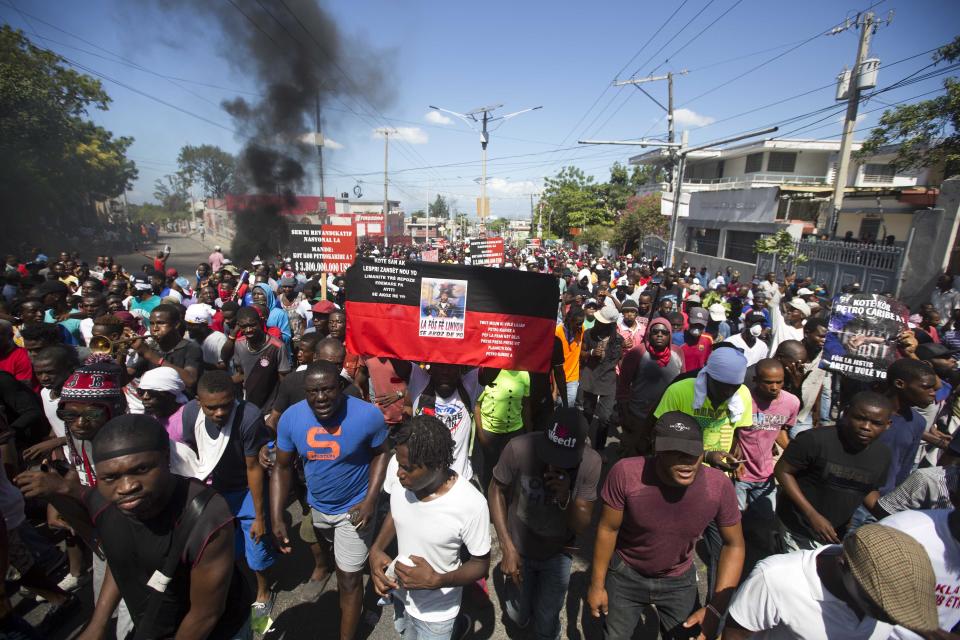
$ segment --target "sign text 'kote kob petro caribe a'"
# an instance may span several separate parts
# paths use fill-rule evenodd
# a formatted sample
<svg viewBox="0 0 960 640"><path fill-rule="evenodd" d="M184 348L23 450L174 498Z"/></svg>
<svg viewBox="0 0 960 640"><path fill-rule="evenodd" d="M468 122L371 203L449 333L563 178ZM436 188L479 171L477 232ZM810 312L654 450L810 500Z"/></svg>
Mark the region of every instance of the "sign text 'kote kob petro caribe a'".
<svg viewBox="0 0 960 640"><path fill-rule="evenodd" d="M552 354L558 302L555 278L545 274L471 266L381 259L359 259L346 273L347 349L357 354L425 362L434 362L541 372L548 372Z"/></svg>
<svg viewBox="0 0 960 640"><path fill-rule="evenodd" d="M344 273L353 263L356 256L356 236L354 227L347 225L317 225L291 224L288 250L296 270L301 273Z"/></svg>

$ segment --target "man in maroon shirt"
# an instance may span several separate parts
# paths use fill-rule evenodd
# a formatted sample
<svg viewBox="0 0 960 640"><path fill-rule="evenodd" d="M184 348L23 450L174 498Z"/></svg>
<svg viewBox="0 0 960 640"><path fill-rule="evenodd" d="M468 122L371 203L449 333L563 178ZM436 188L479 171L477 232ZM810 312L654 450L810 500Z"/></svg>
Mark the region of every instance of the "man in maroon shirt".
<svg viewBox="0 0 960 640"><path fill-rule="evenodd" d="M684 333L681 348L684 358L684 372L700 369L705 365L712 350L713 340L705 331L709 318L708 312L700 306L689 309L688 316L688 325Z"/></svg>
<svg viewBox="0 0 960 640"><path fill-rule="evenodd" d="M654 456L623 458L612 467L601 493L603 509L598 529L587 601L593 617L604 615L604 640L627 640L632 637L643 610L650 605L656 605L663 638L690 637L700 625L705 638L716 638L718 624L739 581L745 550L737 500L733 484L721 471L702 465L704 452L701 428L694 418L680 412L667 412L660 417L653 429ZM693 564L694 547L708 525L716 519L722 540L715 594L705 607L699 608L696 570Z"/></svg>

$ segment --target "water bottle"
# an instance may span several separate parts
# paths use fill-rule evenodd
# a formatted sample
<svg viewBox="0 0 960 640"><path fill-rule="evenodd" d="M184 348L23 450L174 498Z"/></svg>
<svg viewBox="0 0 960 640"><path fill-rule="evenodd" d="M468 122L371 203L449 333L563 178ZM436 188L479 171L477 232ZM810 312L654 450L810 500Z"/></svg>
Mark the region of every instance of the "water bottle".
<svg viewBox="0 0 960 640"><path fill-rule="evenodd" d="M276 460L276 452L275 441L271 441L267 444L268 456L269 461L270 460L271 464L275 464Z"/></svg>

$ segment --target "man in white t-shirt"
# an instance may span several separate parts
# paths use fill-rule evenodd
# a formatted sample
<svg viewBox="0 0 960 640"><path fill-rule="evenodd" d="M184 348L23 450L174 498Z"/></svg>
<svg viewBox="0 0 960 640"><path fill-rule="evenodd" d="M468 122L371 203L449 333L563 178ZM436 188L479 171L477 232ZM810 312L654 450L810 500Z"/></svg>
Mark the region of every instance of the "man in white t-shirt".
<svg viewBox="0 0 960 640"><path fill-rule="evenodd" d="M454 443L454 458L451 469L467 481L474 476L469 457L470 444L473 436L473 414L480 388L477 368L470 369L456 365L432 363L412 367L406 400L411 406L413 415L434 415L448 428Z"/></svg>
<svg viewBox="0 0 960 640"><path fill-rule="evenodd" d="M960 513L954 509L934 509L921 511L904 511L880 520L880 524L899 530L909 535L922 545L929 557L936 577L936 600L939 622L941 629L952 630L960 621Z"/></svg>
<svg viewBox="0 0 960 640"><path fill-rule="evenodd" d="M768 346L760 337L763 331L763 325L766 319L765 315L761 311L755 310L746 314L744 324L741 331L728 337L723 341L732 344L743 351L746 358L748 367L753 365L766 358L769 350Z"/></svg>
<svg viewBox="0 0 960 640"><path fill-rule="evenodd" d="M427 637L438 640L452 637L460 608L462 588L488 575L491 540L489 514L486 499L469 481L452 470L454 444L447 426L433 416L419 415L398 426L392 435L396 448L396 455L390 462L383 488L390 496L390 510L370 551L369 562L375 589L381 596L392 595L396 609L395 628L404 637ZM397 537L398 557L392 560L384 551ZM460 553L464 546L471 558L463 563Z"/></svg>
<svg viewBox="0 0 960 640"><path fill-rule="evenodd" d="M24 451L24 459L31 460L44 458L50 451L62 447L65 458L69 460L69 450L67 449L66 428L63 421L57 414L60 402L60 393L64 384L77 366L75 351L66 345L52 345L41 350L33 359L34 374L41 386L40 395L44 413L51 428L48 438Z"/></svg>
<svg viewBox="0 0 960 640"><path fill-rule="evenodd" d="M939 628L935 596L937 579L923 546L909 535L886 526L871 524L860 527L846 537L843 544L773 556L761 561L741 585L729 607L723 640L803 638L807 639L882 640L892 637L914 637L908 630L926 636Z"/></svg>

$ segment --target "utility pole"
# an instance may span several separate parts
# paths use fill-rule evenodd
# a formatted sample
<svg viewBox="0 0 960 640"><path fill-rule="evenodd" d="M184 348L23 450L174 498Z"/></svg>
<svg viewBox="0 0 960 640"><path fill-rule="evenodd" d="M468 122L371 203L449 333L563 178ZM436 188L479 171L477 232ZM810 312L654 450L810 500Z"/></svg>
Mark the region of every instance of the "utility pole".
<svg viewBox="0 0 960 640"><path fill-rule="evenodd" d="M861 68L868 54L871 37L876 28L874 12L867 12L858 16L857 20L831 32L831 35L845 31L854 26L860 26L860 37L853 69L850 75L847 100L848 100L842 135L837 168L834 178L834 186L828 230L831 237L835 235L843 202L849 168L853 133L855 127L860 99L860 86Z"/></svg>
<svg viewBox="0 0 960 640"><path fill-rule="evenodd" d="M430 105L430 109L451 114L463 121L472 129L480 134L481 148L481 158L482 170L480 196L478 211L481 232L485 232L485 224L486 218L489 214L489 209L487 197L487 148L489 141L489 132L488 125L493 122L504 121L527 112L541 109L543 105L522 110L501 116L492 117L492 113L504 105L498 104L471 110L465 114Z"/></svg>
<svg viewBox="0 0 960 640"><path fill-rule="evenodd" d="M320 98L319 93L317 93L315 107L316 105L315 122L316 128L315 141L318 157L319 183L321 201L324 201L325 193L323 155L323 150L324 142L321 123L320 110Z"/></svg>
<svg viewBox="0 0 960 640"><path fill-rule="evenodd" d="M384 245L385 251L388 247L388 235L387 231L388 225L389 208L388 187L388 160L389 136L397 133L397 129L385 128L379 128L376 131L384 136L385 143L384 150L384 190L383 213L383 223Z"/></svg>
<svg viewBox="0 0 960 640"><path fill-rule="evenodd" d="M612 86L617 87L628 85L634 86L658 106L666 112L668 123L668 143L675 143L674 95L673 86L674 72L668 72L667 74L658 76L651 76L614 82ZM665 106L639 85L662 80L667 80L668 88L668 104ZM675 154L668 175L669 190L673 190L674 177L679 167L679 159ZM686 75L689 70L681 70L678 74Z"/></svg>
<svg viewBox="0 0 960 640"><path fill-rule="evenodd" d="M687 147L687 133L683 132L681 144L646 139L634 140L579 140L579 144L594 144L617 145L649 147L659 147L672 150L677 160L676 186L672 194L673 203L667 253L664 263L671 266L674 262L677 223L679 215L680 203L680 198L682 190L682 179L687 157L690 153L725 144L763 135L777 131L779 127L772 127L765 129L751 132L693 147Z"/></svg>

